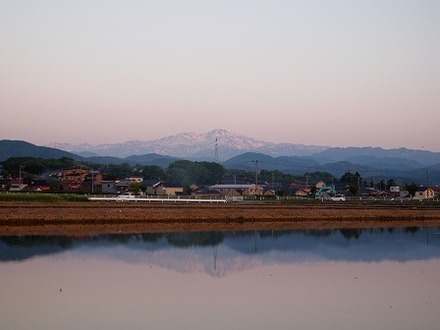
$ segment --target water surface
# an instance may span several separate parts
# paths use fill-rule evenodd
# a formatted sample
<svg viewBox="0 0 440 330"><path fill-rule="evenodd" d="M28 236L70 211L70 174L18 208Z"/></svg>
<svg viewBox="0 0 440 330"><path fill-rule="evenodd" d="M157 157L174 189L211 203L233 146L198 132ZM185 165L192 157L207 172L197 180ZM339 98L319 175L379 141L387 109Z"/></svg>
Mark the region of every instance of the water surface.
<svg viewBox="0 0 440 330"><path fill-rule="evenodd" d="M436 228L400 228L396 229L362 229L295 231L182 233L130 235L112 235L78 238L36 236L32 237L0 237L0 329L359 329L438 329L440 322L440 231Z"/></svg>

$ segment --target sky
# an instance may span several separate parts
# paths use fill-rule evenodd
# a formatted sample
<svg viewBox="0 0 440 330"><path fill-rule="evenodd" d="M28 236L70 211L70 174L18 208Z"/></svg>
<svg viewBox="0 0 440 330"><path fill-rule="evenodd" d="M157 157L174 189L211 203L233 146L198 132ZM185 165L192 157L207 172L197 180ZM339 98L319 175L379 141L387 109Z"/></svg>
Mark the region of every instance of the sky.
<svg viewBox="0 0 440 330"><path fill-rule="evenodd" d="M266 141L332 146L377 146L387 148L402 147L440 151L439 127L440 123L440 1L436 0L270 0L224 0L220 1L198 0L74 0L0 0L0 139L18 139L41 145L53 143L115 143L133 140L151 140L184 132L202 133L218 128Z"/></svg>

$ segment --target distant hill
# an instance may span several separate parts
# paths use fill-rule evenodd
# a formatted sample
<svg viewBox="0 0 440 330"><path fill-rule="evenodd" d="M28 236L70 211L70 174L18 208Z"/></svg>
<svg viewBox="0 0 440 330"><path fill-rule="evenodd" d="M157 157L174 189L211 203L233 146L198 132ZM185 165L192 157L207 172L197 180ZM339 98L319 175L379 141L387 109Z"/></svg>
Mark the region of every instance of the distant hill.
<svg viewBox="0 0 440 330"><path fill-rule="evenodd" d="M331 173L334 177L339 178L346 172L359 172L364 179L369 180L386 180L393 179L397 182L416 182L420 184L425 184L428 180L430 185L440 185L440 163L427 166L413 160L389 157L384 158L363 156L351 157L349 161L330 161L325 163L321 163L312 156L308 157L289 156L279 157L272 157L264 154L256 153L245 153L232 158L222 163L225 168L230 169L239 169L247 171L255 171L255 160L258 160L258 170L273 170L277 169L283 172L298 175L303 175L308 172L315 172L317 171Z"/></svg>
<svg viewBox="0 0 440 330"><path fill-rule="evenodd" d="M238 145L245 146L244 151L251 147L254 142L255 150L238 154L220 163L227 169L238 169L249 171L255 171L255 160L258 160L258 170L279 170L286 173L301 175L307 172L328 172L338 178L348 171L354 172L358 171L364 179L391 179L400 180L405 182L414 181L420 184L440 184L440 153L421 150L413 150L404 148L394 149L386 149L369 147L365 148L356 147L344 148L329 148L312 153L306 156L291 155L289 147L284 148L286 153L279 156L258 151L264 147L251 139L248 145L238 136ZM199 153L200 158L176 156L167 156L157 153L150 153L130 155L125 157L101 156L82 157L73 153L54 148L37 146L24 141L0 140L0 161L13 157L59 158L68 157L75 160L101 164L118 164L127 163L131 165L157 165L165 168L178 159L199 160L203 159ZM194 137L186 136L187 144ZM282 149L277 149L277 153L282 153ZM205 157L209 161L213 161L213 158ZM190 149L189 143L185 148ZM86 152L91 156L91 151ZM194 147L193 152L198 149ZM239 148L233 151L238 152ZM228 135L230 139L233 135Z"/></svg>
<svg viewBox="0 0 440 330"><path fill-rule="evenodd" d="M309 157L323 164L342 161L346 161L361 165L383 168L404 167L408 169L416 169L419 165L426 166L440 163L440 153L423 150L414 150L405 148L385 149L378 147L349 147L345 148L287 143L276 143L263 141L230 132L223 129L216 129L205 133L182 133L149 141L129 141L121 143L96 145L86 144L77 145L67 144L55 144L51 146L60 149L86 157L95 156L105 156L116 157L125 159L134 156L156 154L183 159L214 161L217 149L218 158L220 162L225 162L234 157L248 153L258 153L274 157L288 156Z"/></svg>
<svg viewBox="0 0 440 330"><path fill-rule="evenodd" d="M440 152L433 152L425 150L416 150L404 148L392 149L385 149L378 147L353 147L341 148L329 148L323 151L313 154L313 158L318 160L322 163L333 161L349 161L353 160L362 162L367 159L369 163L374 159L382 163L385 161L389 162L393 159L397 161L407 160L411 162L404 162L408 166L417 166L417 163L425 165L431 165L440 163Z"/></svg>
<svg viewBox="0 0 440 330"><path fill-rule="evenodd" d="M49 147L37 146L28 142L17 140L0 140L0 161L4 161L11 157L26 157L45 158L49 158L58 159L64 157L68 157L78 161L81 157L72 153L61 150L54 148Z"/></svg>
<svg viewBox="0 0 440 330"><path fill-rule="evenodd" d="M124 158L124 159L128 161L136 164L147 165L155 165L163 167L167 167L172 163L178 160L180 158L178 158L167 156L160 155L155 153L150 153L152 154L138 155L134 155Z"/></svg>
<svg viewBox="0 0 440 330"><path fill-rule="evenodd" d="M231 158L228 160L222 163L225 168L232 169L239 169L249 171L253 171L255 168L255 160L258 160L258 169L273 170L277 169L287 173L297 173L311 172L319 170L321 166L317 161L310 157L286 156L274 157L260 153L249 152Z"/></svg>
<svg viewBox="0 0 440 330"><path fill-rule="evenodd" d="M223 163L223 167L231 169L240 169L248 171L253 171L255 168L254 160L258 160L258 170L279 170L291 174L302 175L308 172L316 172L318 171L330 173L336 177L342 176L345 172L350 171L364 170L372 171L373 169L355 164L346 161L322 164L310 157L285 156L281 157L272 157L267 155L256 153L247 153L234 157Z"/></svg>
<svg viewBox="0 0 440 330"><path fill-rule="evenodd" d="M158 154L152 153L154 154L137 155L129 156L124 158L105 156L97 156L85 157L84 160L94 163L103 164L121 164L126 163L132 165L140 164L145 166L148 165L150 166L155 165L163 167L167 167L170 164L179 159L180 158L176 158L168 156L163 156Z"/></svg>

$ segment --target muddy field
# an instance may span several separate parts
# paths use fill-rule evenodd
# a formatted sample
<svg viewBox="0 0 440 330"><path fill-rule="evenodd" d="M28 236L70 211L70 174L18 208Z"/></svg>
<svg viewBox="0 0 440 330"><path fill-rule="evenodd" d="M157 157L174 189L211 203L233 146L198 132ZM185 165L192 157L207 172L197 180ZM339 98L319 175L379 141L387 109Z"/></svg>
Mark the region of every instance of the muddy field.
<svg viewBox="0 0 440 330"><path fill-rule="evenodd" d="M395 227L408 226L440 226L440 207L379 206L357 204L287 205L255 204L211 204L207 205L197 204L158 204L154 203L78 202L39 203L31 202L0 202L0 235L72 235L76 236L119 233L163 232L180 231L220 231L302 229Z"/></svg>

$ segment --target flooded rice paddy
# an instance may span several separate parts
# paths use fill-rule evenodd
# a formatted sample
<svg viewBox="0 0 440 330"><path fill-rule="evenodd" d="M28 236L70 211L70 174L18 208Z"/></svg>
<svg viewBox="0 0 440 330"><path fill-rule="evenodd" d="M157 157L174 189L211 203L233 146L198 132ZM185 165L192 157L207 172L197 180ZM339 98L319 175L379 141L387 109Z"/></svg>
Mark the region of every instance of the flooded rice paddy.
<svg viewBox="0 0 440 330"><path fill-rule="evenodd" d="M0 237L0 329L252 329L439 329L440 320L440 228L407 227L390 229L356 229L284 231L157 233L130 235L110 235L74 238L59 236Z"/></svg>

